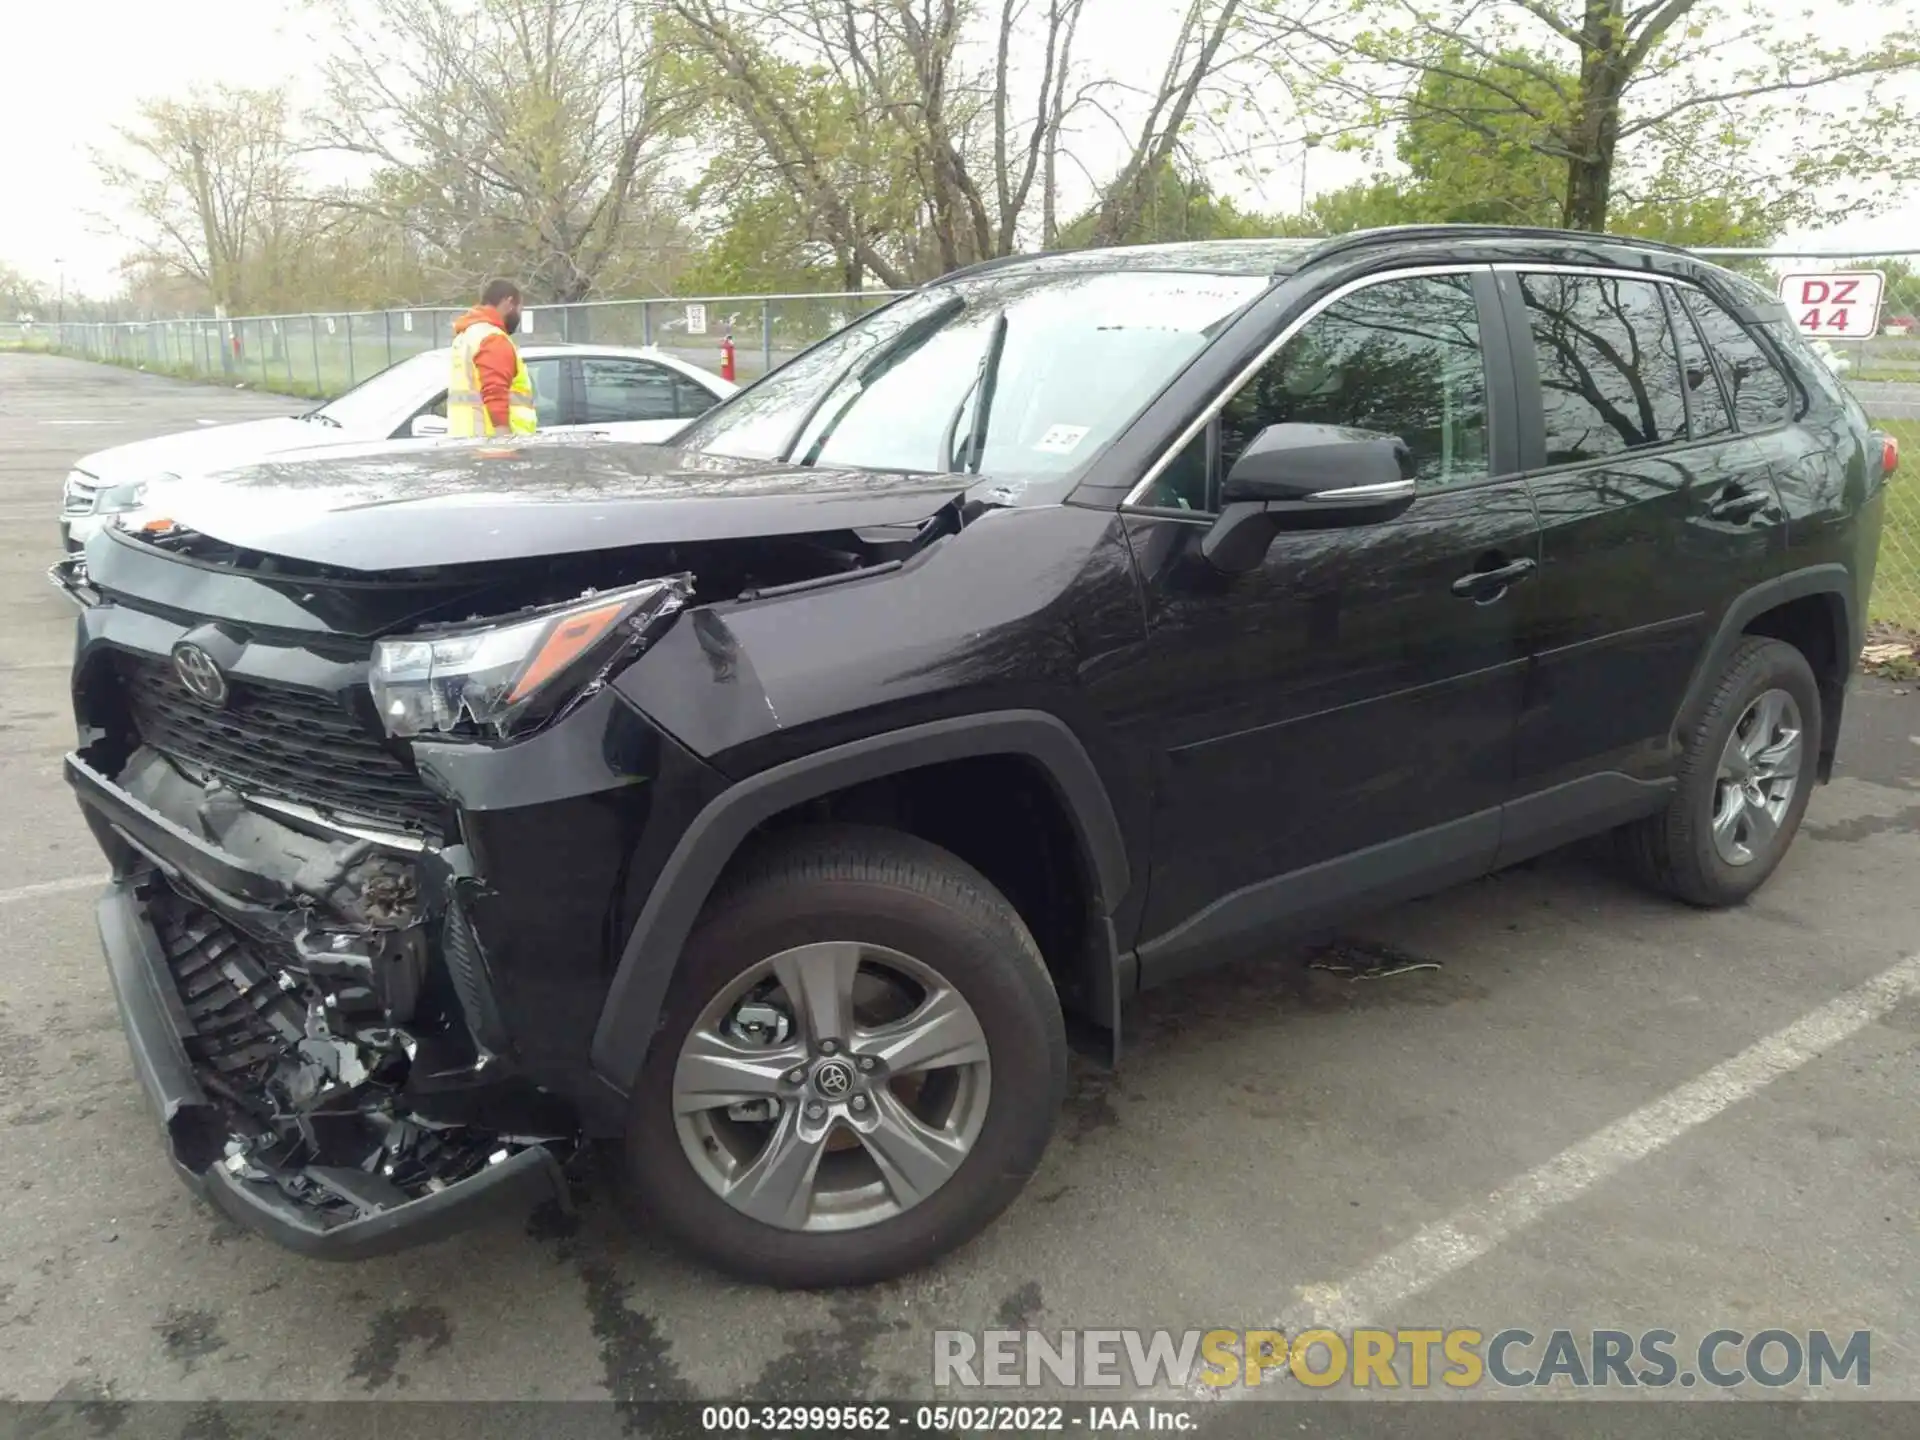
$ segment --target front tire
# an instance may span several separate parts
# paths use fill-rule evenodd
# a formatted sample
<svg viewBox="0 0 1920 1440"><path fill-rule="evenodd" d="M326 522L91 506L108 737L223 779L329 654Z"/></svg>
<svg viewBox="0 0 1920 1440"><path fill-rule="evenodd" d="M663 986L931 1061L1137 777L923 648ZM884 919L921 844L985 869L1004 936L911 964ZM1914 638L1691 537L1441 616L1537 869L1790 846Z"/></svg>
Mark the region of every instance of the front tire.
<svg viewBox="0 0 1920 1440"><path fill-rule="evenodd" d="M1740 641L1701 714L1686 733L1678 787L1665 811L1621 831L1622 852L1646 883L1702 908L1726 907L1743 901L1767 880L1792 842L1811 794L1821 747L1823 714L1817 682L1802 652L1785 641L1750 635Z"/></svg>
<svg viewBox="0 0 1920 1440"><path fill-rule="evenodd" d="M1012 906L980 874L948 852L910 835L879 829L836 827L798 832L748 863L713 895L687 944L630 1105L625 1150L630 1183L662 1229L717 1267L743 1279L792 1288L868 1284L922 1267L965 1242L997 1216L1020 1191L1044 1152L1066 1084L1066 1049L1060 1008L1038 948Z"/></svg>

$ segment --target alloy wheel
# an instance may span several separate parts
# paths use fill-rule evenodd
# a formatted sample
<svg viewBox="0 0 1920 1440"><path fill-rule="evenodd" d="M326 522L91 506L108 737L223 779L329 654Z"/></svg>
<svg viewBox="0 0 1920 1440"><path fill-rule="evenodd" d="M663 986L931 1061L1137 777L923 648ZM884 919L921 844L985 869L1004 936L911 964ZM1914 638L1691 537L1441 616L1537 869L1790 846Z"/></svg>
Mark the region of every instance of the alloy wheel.
<svg viewBox="0 0 1920 1440"><path fill-rule="evenodd" d="M1756 697L1742 714L1727 741L1717 768L1712 833L1716 852L1729 866L1744 866L1767 854L1774 841L1798 789L1803 758L1802 719L1796 700L1786 690L1774 688Z"/></svg>
<svg viewBox="0 0 1920 1440"><path fill-rule="evenodd" d="M984 1030L967 1000L928 964L894 950L849 942L807 944L772 956L747 970L704 1009L683 1041L673 1074L672 1101L677 1134L689 1163L707 1186L744 1214L777 1228L805 1231L847 1230L879 1223L918 1205L954 1175L977 1139L989 1105L991 1064Z"/></svg>

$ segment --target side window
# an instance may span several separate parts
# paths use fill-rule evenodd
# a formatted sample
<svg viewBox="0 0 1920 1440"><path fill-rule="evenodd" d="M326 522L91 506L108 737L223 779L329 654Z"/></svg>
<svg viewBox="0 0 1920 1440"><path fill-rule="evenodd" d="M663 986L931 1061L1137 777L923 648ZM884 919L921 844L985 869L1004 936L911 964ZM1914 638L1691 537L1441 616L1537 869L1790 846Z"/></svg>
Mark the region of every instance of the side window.
<svg viewBox="0 0 1920 1440"><path fill-rule="evenodd" d="M580 361L582 378L583 423L592 424L674 419L682 414L673 371L644 361L584 358Z"/></svg>
<svg viewBox="0 0 1920 1440"><path fill-rule="evenodd" d="M562 388L561 361L558 357L525 361L534 394L537 419L540 428L549 428L562 423Z"/></svg>
<svg viewBox="0 0 1920 1440"><path fill-rule="evenodd" d="M1559 464L1589 460L1686 437L1686 413L1680 390L1680 363L1657 283L1592 275L1533 273L1521 276L1521 289L1537 358L1545 421L1546 463Z"/></svg>
<svg viewBox="0 0 1920 1440"><path fill-rule="evenodd" d="M1760 330L1773 341L1777 358L1782 358L1801 383L1799 388L1809 396L1817 392L1836 408L1843 410L1862 427L1869 425L1866 416L1821 351L1817 351L1789 320L1780 319L1761 323ZM1791 409L1796 419L1805 414L1806 404L1796 403Z"/></svg>
<svg viewBox="0 0 1920 1440"><path fill-rule="evenodd" d="M1202 429L1169 463L1140 503L1157 508L1205 512L1211 508L1209 482L1208 445L1210 427Z"/></svg>
<svg viewBox="0 0 1920 1440"><path fill-rule="evenodd" d="M1398 436L1414 453L1417 481L1425 488L1484 479L1489 473L1486 383L1472 277L1447 275L1388 280L1359 289L1323 311L1289 341L1223 409L1220 418L1220 473L1224 475L1255 435L1269 425L1291 422L1342 425Z"/></svg>
<svg viewBox="0 0 1920 1440"><path fill-rule="evenodd" d="M675 375L676 417L689 419L699 416L720 402L715 395L697 382L682 375Z"/></svg>
<svg viewBox="0 0 1920 1440"><path fill-rule="evenodd" d="M1787 418L1792 402L1792 388L1759 344L1730 313L1701 292L1683 288L1683 301L1698 324L1730 398L1736 420L1743 430L1763 429Z"/></svg>
<svg viewBox="0 0 1920 1440"><path fill-rule="evenodd" d="M1733 420L1708 351L1682 301L1678 287L1664 287L1674 328L1679 340L1681 373L1689 406L1689 434L1696 439L1732 432Z"/></svg>

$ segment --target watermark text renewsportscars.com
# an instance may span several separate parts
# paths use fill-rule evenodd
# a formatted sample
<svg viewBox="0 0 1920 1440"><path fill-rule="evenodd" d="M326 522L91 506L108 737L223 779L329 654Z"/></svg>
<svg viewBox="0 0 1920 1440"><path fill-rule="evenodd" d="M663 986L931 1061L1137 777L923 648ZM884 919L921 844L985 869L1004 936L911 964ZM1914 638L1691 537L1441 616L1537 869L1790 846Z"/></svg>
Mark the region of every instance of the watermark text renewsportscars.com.
<svg viewBox="0 0 1920 1440"><path fill-rule="evenodd" d="M1500 1330L1421 1328L1306 1329L1290 1336L1276 1330L1150 1330L1105 1329L934 1331L932 1350L935 1388L1042 1388L1206 1391L1294 1382L1311 1388L1401 1389L1569 1386L1579 1388L1868 1387L1871 1382L1871 1332L1717 1329L1688 1340L1671 1330L1510 1328Z"/></svg>

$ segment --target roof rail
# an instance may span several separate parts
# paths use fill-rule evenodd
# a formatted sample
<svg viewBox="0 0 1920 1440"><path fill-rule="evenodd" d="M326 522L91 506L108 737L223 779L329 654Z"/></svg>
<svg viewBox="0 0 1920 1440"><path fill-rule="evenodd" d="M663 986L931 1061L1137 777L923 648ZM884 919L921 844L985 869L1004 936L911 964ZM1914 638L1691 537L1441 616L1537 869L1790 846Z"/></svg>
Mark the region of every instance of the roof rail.
<svg viewBox="0 0 1920 1440"><path fill-rule="evenodd" d="M1581 240L1656 250L1674 254L1691 255L1684 247L1648 239L1558 228L1477 224L1410 224L1366 229L1330 238L1308 253L1314 261L1331 254L1390 242L1461 239L1487 239Z"/></svg>

